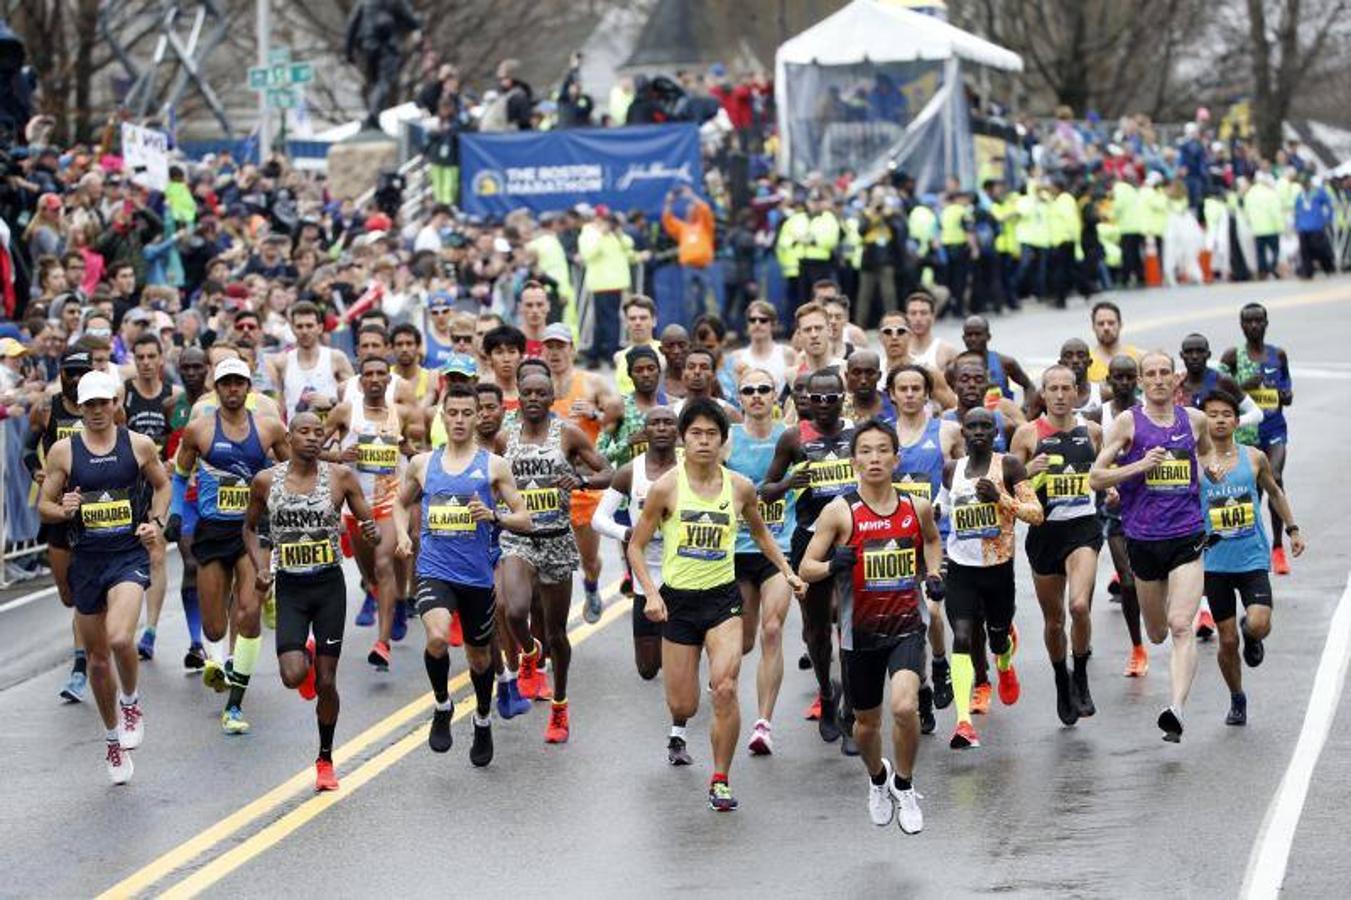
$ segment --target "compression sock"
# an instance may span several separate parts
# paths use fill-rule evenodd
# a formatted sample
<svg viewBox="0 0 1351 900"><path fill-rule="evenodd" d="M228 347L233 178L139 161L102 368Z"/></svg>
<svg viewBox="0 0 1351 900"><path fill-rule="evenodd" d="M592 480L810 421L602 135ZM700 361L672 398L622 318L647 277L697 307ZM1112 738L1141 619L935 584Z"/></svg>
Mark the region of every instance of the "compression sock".
<svg viewBox="0 0 1351 900"><path fill-rule="evenodd" d="M912 786L912 782L910 778L903 778L898 772L894 775L893 782L897 790L902 791L909 790Z"/></svg>
<svg viewBox="0 0 1351 900"><path fill-rule="evenodd" d="M884 784L886 780L886 770L885 766L881 766L876 773L870 774L871 783L876 786L880 786Z"/></svg>
<svg viewBox="0 0 1351 900"><path fill-rule="evenodd" d="M1014 642L1006 631L1002 636L1005 647L1002 651L996 650L996 666L998 671L1005 672L1011 668L1016 647ZM990 649L994 649L995 642L993 639L996 633L991 633Z"/></svg>
<svg viewBox="0 0 1351 900"><path fill-rule="evenodd" d="M449 653L439 657L434 656L424 650L424 664L435 699L439 703L444 703L449 699L448 686L450 663Z"/></svg>
<svg viewBox="0 0 1351 900"><path fill-rule="evenodd" d="M226 707L242 707L242 700L256 666L262 643L262 636L248 637L242 636L237 637L233 663L229 697Z"/></svg>
<svg viewBox="0 0 1351 900"><path fill-rule="evenodd" d="M486 668L481 672L474 671L471 666L470 675L471 681L473 685L477 707L476 712L478 716L486 718L491 709L492 692L494 677L491 667Z"/></svg>
<svg viewBox="0 0 1351 900"><path fill-rule="evenodd" d="M201 644L203 639L199 599L196 587L184 587L181 592L182 603L190 638L191 644Z"/></svg>
<svg viewBox="0 0 1351 900"><path fill-rule="evenodd" d="M336 722L326 723L319 721L318 726L320 743L319 748L319 759L332 762L332 749L336 727Z"/></svg>
<svg viewBox="0 0 1351 900"><path fill-rule="evenodd" d="M87 655L85 649L75 649L74 653L72 669L72 674L85 674L87 671Z"/></svg>
<svg viewBox="0 0 1351 900"><path fill-rule="evenodd" d="M953 652L951 656L951 675L958 722L971 722L970 711L971 694L974 682L974 668L970 653Z"/></svg>
<svg viewBox="0 0 1351 900"><path fill-rule="evenodd" d="M1064 659L1052 662L1052 664L1057 680L1061 678L1068 678L1069 676L1068 668Z"/></svg>
<svg viewBox="0 0 1351 900"><path fill-rule="evenodd" d="M584 590L588 593L594 592L598 590L598 581L584 578Z"/></svg>

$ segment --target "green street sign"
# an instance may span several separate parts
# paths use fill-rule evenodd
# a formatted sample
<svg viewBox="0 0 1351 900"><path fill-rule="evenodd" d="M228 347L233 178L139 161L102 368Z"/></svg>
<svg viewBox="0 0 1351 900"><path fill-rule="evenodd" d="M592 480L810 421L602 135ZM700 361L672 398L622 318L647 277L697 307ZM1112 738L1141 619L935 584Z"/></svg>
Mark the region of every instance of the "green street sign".
<svg viewBox="0 0 1351 900"><path fill-rule="evenodd" d="M255 91L265 90L269 85L269 78L270 70L265 67L253 67L248 70L248 88Z"/></svg>
<svg viewBox="0 0 1351 900"><path fill-rule="evenodd" d="M268 57L269 64L289 63L292 57L292 50L288 47L274 47L269 50Z"/></svg>
<svg viewBox="0 0 1351 900"><path fill-rule="evenodd" d="M248 69L248 88L255 91L272 91L286 88L292 85L301 85L314 81L314 68L312 63L306 62L291 63L283 61L264 66L252 67Z"/></svg>
<svg viewBox="0 0 1351 900"><path fill-rule="evenodd" d="M312 64L307 62L300 63L292 63L289 67L289 83L294 84L304 84L314 81L314 69Z"/></svg>
<svg viewBox="0 0 1351 900"><path fill-rule="evenodd" d="M270 107L281 109L289 109L294 108L297 104L297 97L295 92L288 88L278 88L267 90L267 102Z"/></svg>

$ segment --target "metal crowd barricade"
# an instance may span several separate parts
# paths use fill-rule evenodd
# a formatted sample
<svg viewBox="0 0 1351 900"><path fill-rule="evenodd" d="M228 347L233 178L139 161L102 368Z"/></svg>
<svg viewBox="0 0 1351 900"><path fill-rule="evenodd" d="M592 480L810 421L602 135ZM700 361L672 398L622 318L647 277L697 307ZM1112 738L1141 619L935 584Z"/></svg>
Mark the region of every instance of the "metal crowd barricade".
<svg viewBox="0 0 1351 900"><path fill-rule="evenodd" d="M3 500L0 504L0 531L4 540L3 552L0 556L0 588L7 588L13 583L9 565L11 561L45 552L48 545L37 542L40 521L37 513L33 482L22 460L28 423L26 418L12 418L0 422L0 487L3 491Z"/></svg>

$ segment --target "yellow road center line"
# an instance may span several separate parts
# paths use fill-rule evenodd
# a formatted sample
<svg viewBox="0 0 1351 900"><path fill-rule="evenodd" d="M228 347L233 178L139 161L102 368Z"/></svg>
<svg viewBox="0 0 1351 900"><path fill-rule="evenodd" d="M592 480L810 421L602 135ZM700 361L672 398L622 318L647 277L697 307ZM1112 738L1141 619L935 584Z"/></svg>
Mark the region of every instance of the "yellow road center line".
<svg viewBox="0 0 1351 900"><path fill-rule="evenodd" d="M1122 330L1122 334L1151 330L1179 324L1187 324L1200 319L1218 318L1235 316L1235 312L1230 306L1205 308L1142 319L1125 325ZM1351 299L1351 283L1335 287L1330 287L1319 290L1282 296L1260 302L1269 310L1273 310L1329 303L1344 302Z"/></svg>
<svg viewBox="0 0 1351 900"><path fill-rule="evenodd" d="M313 769L306 768L271 790L166 852L99 895L97 900L135 896L259 819L269 814L301 792L313 787ZM334 750L334 767L339 767L418 717L426 714L434 702L428 691ZM468 672L464 671L453 677L447 685L452 695L469 684ZM620 582L616 580L602 589L602 597L607 600L617 594ZM570 631L570 636L592 626L583 625ZM570 616L570 622L580 618L580 608Z"/></svg>

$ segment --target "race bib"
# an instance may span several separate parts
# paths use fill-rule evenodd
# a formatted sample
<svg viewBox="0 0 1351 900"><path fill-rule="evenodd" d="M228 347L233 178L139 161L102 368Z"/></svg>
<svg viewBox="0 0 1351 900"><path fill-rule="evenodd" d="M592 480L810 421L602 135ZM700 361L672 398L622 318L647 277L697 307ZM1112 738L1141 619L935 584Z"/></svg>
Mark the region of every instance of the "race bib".
<svg viewBox="0 0 1351 900"><path fill-rule="evenodd" d="M58 440L68 438L84 430L84 426L82 420L76 420L68 424L58 424L56 431L56 436Z"/></svg>
<svg viewBox="0 0 1351 900"><path fill-rule="evenodd" d="M82 494L80 509L81 523L86 530L107 534L127 532L131 529L133 521L133 513L128 491L124 490L90 492Z"/></svg>
<svg viewBox="0 0 1351 900"><path fill-rule="evenodd" d="M244 514L249 504L250 485L237 477L222 476L219 481L217 493L217 508L219 512L231 514Z"/></svg>
<svg viewBox="0 0 1351 900"><path fill-rule="evenodd" d="M829 497L840 496L852 489L856 482L852 461L848 458L816 460L808 463L808 471L810 479L810 485L814 495Z"/></svg>
<svg viewBox="0 0 1351 900"><path fill-rule="evenodd" d="M305 570L335 565L337 561L331 540L320 540L318 541L301 541L280 543L277 548L279 568L290 571Z"/></svg>
<svg viewBox="0 0 1351 900"><path fill-rule="evenodd" d="M438 496L428 503L427 528L431 535L443 537L464 537L477 531L477 524L473 519L466 502L456 496Z"/></svg>
<svg viewBox="0 0 1351 900"><path fill-rule="evenodd" d="M1248 395L1259 408L1265 412L1270 412L1278 410L1280 406L1279 391L1275 388L1261 386L1248 391Z"/></svg>
<svg viewBox="0 0 1351 900"><path fill-rule="evenodd" d="M1208 510L1209 522L1212 530L1223 538L1239 538L1254 534L1256 529L1256 508L1251 494L1246 492L1243 495L1211 499Z"/></svg>
<svg viewBox="0 0 1351 900"><path fill-rule="evenodd" d="M718 511L681 509L680 514L680 528L676 554L686 558L707 561L720 561L727 558L731 543L729 539L732 526L732 518L728 513Z"/></svg>
<svg viewBox="0 0 1351 900"><path fill-rule="evenodd" d="M632 445L631 446L631 458L635 458L647 452L650 444L646 441L641 441Z"/></svg>
<svg viewBox="0 0 1351 900"><path fill-rule="evenodd" d="M953 531L957 539L964 540L997 538L1000 533L998 510L997 503L985 502L974 496L957 500L952 508L952 520Z"/></svg>
<svg viewBox="0 0 1351 900"><path fill-rule="evenodd" d="M863 546L863 588L869 591L889 591L913 589L916 581L916 551L911 540L866 541Z"/></svg>
<svg viewBox="0 0 1351 900"><path fill-rule="evenodd" d="M357 453L356 465L359 472L380 475L390 475L396 471L399 453L396 439L385 436L370 435L361 437L356 445Z"/></svg>
<svg viewBox="0 0 1351 900"><path fill-rule="evenodd" d="M1185 450L1172 450L1173 457L1166 459L1146 475L1145 482L1147 489L1155 491L1168 492L1186 491L1192 482L1192 464L1190 454Z"/></svg>
<svg viewBox="0 0 1351 900"><path fill-rule="evenodd" d="M927 476L923 474L905 473L894 476L893 485L896 489L909 496L921 498L932 501L932 485Z"/></svg>
<svg viewBox="0 0 1351 900"><path fill-rule="evenodd" d="M1044 484L1048 505L1055 506L1081 505L1091 502L1092 492L1089 487L1087 472L1079 473L1069 471L1056 473L1046 473Z"/></svg>
<svg viewBox="0 0 1351 900"><path fill-rule="evenodd" d="M785 523L786 503L784 498L776 501L768 502L762 500L758 501L759 512L766 526L772 531L778 532L782 530Z"/></svg>
<svg viewBox="0 0 1351 900"><path fill-rule="evenodd" d="M520 493L530 514L534 523L538 525L545 525L554 523L561 518L561 491L556 487L522 489Z"/></svg>

